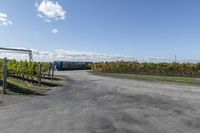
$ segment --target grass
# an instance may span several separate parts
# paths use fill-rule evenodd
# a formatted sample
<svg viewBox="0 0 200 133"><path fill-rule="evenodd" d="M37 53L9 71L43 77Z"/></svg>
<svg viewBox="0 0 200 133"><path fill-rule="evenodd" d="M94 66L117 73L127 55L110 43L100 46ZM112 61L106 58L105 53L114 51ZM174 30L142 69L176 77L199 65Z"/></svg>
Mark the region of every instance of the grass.
<svg viewBox="0 0 200 133"><path fill-rule="evenodd" d="M133 74L117 73L111 73L95 72L89 72L96 75L105 76L117 78L132 79L142 80L153 81L160 81L169 82L180 83L191 84L196 85L200 85L200 78L183 77L169 76L165 76L149 75Z"/></svg>
<svg viewBox="0 0 200 133"><path fill-rule="evenodd" d="M50 87L62 86L63 78L61 77L56 77L56 80L52 81L48 79L43 79L42 82L42 87L38 87L36 81L33 81L33 83L30 83L26 81L20 80L18 80L14 78L9 78L7 82L7 86L9 90L7 94L9 95L18 94L26 95L30 96L34 96L41 95L39 96L46 95L46 93L50 90L49 86ZM0 86L2 86L2 81L0 81ZM0 88L0 93L2 93L2 88Z"/></svg>
<svg viewBox="0 0 200 133"><path fill-rule="evenodd" d="M37 95L45 95L45 93L50 89L46 89L42 87L39 87L27 84L28 83L24 82L14 79L9 79L8 82L8 87L10 92L21 94L26 95L32 96Z"/></svg>
<svg viewBox="0 0 200 133"><path fill-rule="evenodd" d="M64 77L60 76L56 76L52 82L50 77L50 79L46 78L43 78L42 80L42 84L45 86L55 87L58 86L64 86L64 82L62 81L64 81Z"/></svg>
<svg viewBox="0 0 200 133"><path fill-rule="evenodd" d="M52 82L51 78L45 77L42 78L41 84L44 86L48 86L52 87L61 86L61 84L62 86L61 81L63 81L64 78L60 76L56 76L56 78L55 76ZM24 79L21 77L12 76L12 79L18 79L24 81L26 81L33 84L33 85L37 86L38 82L38 80L36 79L30 80Z"/></svg>

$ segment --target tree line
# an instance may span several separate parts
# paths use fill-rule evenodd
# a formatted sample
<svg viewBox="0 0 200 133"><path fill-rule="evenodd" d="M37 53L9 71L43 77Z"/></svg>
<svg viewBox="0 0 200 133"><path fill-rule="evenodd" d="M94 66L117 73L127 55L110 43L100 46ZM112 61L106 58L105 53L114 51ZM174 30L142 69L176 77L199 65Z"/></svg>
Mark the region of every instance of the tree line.
<svg viewBox="0 0 200 133"><path fill-rule="evenodd" d="M176 76L195 77L200 77L200 63L195 63L197 64L191 63L148 63L130 62L119 61L115 62L105 62L93 63L91 66L93 71L101 72L118 73L127 73L142 74L155 75L172 76Z"/></svg>

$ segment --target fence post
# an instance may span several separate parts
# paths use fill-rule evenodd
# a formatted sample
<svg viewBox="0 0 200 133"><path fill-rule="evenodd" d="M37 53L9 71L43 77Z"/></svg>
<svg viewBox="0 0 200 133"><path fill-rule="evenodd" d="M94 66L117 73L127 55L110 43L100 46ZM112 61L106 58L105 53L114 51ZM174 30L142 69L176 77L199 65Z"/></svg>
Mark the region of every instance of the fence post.
<svg viewBox="0 0 200 133"><path fill-rule="evenodd" d="M6 94L7 92L7 58L4 58L4 73L3 86L3 94Z"/></svg>
<svg viewBox="0 0 200 133"><path fill-rule="evenodd" d="M54 77L54 63L53 61L52 68L52 74L51 77L52 75L51 79L53 82Z"/></svg>
<svg viewBox="0 0 200 133"><path fill-rule="evenodd" d="M42 65L43 64L39 63L39 76L38 83L39 87L41 87L41 83L42 73Z"/></svg>

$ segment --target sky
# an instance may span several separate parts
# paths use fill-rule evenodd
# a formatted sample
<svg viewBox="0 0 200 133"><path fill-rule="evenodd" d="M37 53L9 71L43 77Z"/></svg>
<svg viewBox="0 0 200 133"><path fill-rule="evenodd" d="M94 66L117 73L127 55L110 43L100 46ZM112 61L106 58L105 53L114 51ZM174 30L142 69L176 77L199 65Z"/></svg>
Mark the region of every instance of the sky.
<svg viewBox="0 0 200 133"><path fill-rule="evenodd" d="M103 60L109 57L121 59L122 55L125 59L140 58L148 58L152 57L159 58L173 59L175 55L181 60L200 60L200 0L20 0L16 1L10 0L0 0L0 47L17 47L29 49L33 49L37 51L42 51L49 54L53 53L55 57L63 56L67 54L78 55L80 61L82 55L91 56L92 59L95 54L95 59L105 57L101 59ZM58 51L62 51L60 56Z"/></svg>

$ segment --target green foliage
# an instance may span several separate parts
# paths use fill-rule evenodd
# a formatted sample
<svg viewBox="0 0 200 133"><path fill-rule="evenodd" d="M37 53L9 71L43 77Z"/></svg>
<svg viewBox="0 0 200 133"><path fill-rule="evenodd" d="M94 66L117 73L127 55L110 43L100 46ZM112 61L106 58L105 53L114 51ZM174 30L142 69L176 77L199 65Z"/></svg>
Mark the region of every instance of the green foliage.
<svg viewBox="0 0 200 133"><path fill-rule="evenodd" d="M46 75L51 73L50 72L52 69L52 63L42 63L36 62L20 61L12 60L8 60L8 65L7 63L8 69L8 74L9 76L13 76L25 79L25 78L29 80L33 80L35 77L35 79L39 78L39 66L41 63L42 67L42 71L41 69L42 75ZM0 78L4 77L3 76L3 61L4 60L0 59Z"/></svg>
<svg viewBox="0 0 200 133"><path fill-rule="evenodd" d="M104 62L96 63L92 64L92 67L93 71L105 72L114 73L127 73L142 74L155 75L174 76L196 77L200 77L200 63L196 64L190 63L147 63L129 62L125 62L122 61L118 62Z"/></svg>
<svg viewBox="0 0 200 133"><path fill-rule="evenodd" d="M3 60L0 59L0 80L3 76Z"/></svg>

